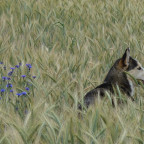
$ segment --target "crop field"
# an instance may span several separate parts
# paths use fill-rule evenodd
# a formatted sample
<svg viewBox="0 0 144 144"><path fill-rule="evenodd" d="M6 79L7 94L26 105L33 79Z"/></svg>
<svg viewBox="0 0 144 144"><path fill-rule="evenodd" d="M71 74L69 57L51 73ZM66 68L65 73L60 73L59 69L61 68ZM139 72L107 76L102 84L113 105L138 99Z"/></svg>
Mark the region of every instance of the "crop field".
<svg viewBox="0 0 144 144"><path fill-rule="evenodd" d="M77 108L79 102L83 104L83 97L87 92L103 82L105 77L115 60L121 57L128 46L131 50L131 56L139 60L144 65L144 0L49 0L0 0L0 93L0 143L5 144L144 144L144 85L136 85L134 97L135 101L133 102L121 93L115 94L116 100L120 96L124 98L125 102L115 107L112 106L109 94L102 100L98 99L95 105L86 110L79 112Z"/></svg>

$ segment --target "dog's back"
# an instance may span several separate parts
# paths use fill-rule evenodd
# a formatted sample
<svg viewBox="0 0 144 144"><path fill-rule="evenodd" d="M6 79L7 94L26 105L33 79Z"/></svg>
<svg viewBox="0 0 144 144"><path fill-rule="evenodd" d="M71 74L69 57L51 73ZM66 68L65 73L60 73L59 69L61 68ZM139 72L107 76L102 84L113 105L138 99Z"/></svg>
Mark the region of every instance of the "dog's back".
<svg viewBox="0 0 144 144"><path fill-rule="evenodd" d="M94 104L95 102L96 97L99 95L100 97L104 97L105 96L105 92L107 91L113 93L114 92L112 86L112 84L110 83L104 83L100 85L94 89L90 91L85 95L84 99L84 103L87 108L89 108L87 107L91 104Z"/></svg>

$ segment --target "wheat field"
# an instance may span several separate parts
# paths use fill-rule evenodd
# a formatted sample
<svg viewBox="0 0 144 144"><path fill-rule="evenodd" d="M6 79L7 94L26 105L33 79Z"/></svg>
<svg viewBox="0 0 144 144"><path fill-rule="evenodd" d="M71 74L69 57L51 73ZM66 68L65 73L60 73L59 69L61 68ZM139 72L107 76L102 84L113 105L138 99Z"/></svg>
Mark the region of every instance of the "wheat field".
<svg viewBox="0 0 144 144"><path fill-rule="evenodd" d="M104 79L108 71L117 58L121 57L127 47L131 47L131 56L138 59L144 66L144 0L138 0L74 0L0 0L0 69L1 73L0 80L0 87L1 91L0 100L0 143L5 144L98 144L144 144L144 88L142 84L135 88L134 102L126 98L126 102L113 108L111 104L110 97L100 100L86 111L81 112L81 117L78 116L78 111L77 107L78 103L83 101L84 95L90 90L100 84ZM117 97L123 94L119 93L114 95Z"/></svg>

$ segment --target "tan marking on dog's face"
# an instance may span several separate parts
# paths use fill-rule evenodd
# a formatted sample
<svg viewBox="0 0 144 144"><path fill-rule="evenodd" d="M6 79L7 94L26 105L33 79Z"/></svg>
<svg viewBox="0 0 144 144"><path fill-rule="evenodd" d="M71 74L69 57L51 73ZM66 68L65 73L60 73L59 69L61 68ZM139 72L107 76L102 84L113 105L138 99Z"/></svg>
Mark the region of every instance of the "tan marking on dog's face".
<svg viewBox="0 0 144 144"><path fill-rule="evenodd" d="M122 70L126 70L128 67L128 65L124 65L123 60L121 58L120 61L118 63L117 68Z"/></svg>
<svg viewBox="0 0 144 144"><path fill-rule="evenodd" d="M117 68L122 69L123 67L123 63L121 59L118 64Z"/></svg>
<svg viewBox="0 0 144 144"><path fill-rule="evenodd" d="M129 65L130 53L130 48L127 48L125 52L120 60L118 64L118 68L121 69L126 70L127 69Z"/></svg>

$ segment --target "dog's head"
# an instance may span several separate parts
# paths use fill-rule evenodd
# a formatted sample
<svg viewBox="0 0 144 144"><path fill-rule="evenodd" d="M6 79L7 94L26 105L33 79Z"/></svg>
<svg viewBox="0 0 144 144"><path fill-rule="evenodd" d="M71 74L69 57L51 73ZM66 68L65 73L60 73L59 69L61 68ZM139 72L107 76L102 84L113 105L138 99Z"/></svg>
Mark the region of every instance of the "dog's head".
<svg viewBox="0 0 144 144"><path fill-rule="evenodd" d="M130 54L130 50L131 49L127 48L124 54L120 60L119 61L119 67L125 71L126 71L131 75L137 80L141 80L144 84L144 69L140 63L141 62L139 62L131 57Z"/></svg>

